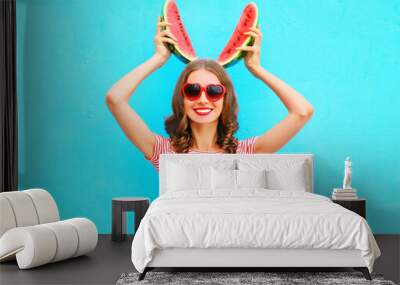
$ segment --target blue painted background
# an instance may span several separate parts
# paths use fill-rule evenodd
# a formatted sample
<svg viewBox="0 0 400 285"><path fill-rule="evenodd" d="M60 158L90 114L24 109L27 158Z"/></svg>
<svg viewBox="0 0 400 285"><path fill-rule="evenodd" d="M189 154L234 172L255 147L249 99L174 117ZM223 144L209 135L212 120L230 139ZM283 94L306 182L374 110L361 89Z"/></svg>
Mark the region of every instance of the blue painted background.
<svg viewBox="0 0 400 285"><path fill-rule="evenodd" d="M158 174L152 166L127 139L106 107L105 100L106 92L118 79L151 56L154 51L153 39L157 19L164 1L102 0L17 0L17 43L19 130L19 189L38 187L47 188L54 195L64 219L80 216L88 217L95 222L100 233L111 233L111 198L118 196L148 196L153 200L158 194ZM400 233L400 167L399 100L400 48L400 2L396 0L376 1L369 0L347 1L336 0L318 1L256 1L259 7L261 28L264 34L262 49L262 63L265 68L288 83L301 93L313 104L315 111L313 118L297 136L282 149L280 153L303 152L315 154L315 193L329 196L333 188L341 185L343 177L343 161L348 154L353 159L353 187L359 188L359 194L367 199L367 218L375 233ZM176 0L195 49L200 57L216 58L228 40L247 1L216 1L212 0L190 1ZM285 116L286 110L278 98L269 88L252 76L241 62L228 70L236 89L240 106L238 139L262 134ZM172 93L176 81L184 65L173 56L167 64L148 77L133 94L130 103L153 131L166 136L163 119L170 114Z"/></svg>

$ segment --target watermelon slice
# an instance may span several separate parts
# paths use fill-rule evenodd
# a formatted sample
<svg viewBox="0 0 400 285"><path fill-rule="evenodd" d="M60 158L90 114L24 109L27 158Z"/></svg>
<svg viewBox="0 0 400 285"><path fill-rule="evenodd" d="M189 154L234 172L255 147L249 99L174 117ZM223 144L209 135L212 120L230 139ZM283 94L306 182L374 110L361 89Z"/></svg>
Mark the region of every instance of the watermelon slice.
<svg viewBox="0 0 400 285"><path fill-rule="evenodd" d="M248 35L242 34L245 32L250 31L250 27L258 27L258 9L255 3L252 2L246 6L243 11L239 21L228 43L225 47L222 52L216 61L225 67L229 67L237 62L245 55L245 51L236 50L237 47L251 46L254 42L254 37Z"/></svg>
<svg viewBox="0 0 400 285"><path fill-rule="evenodd" d="M184 26L177 7L175 0L166 0L163 8L161 18L167 22L171 23L171 27L170 25L163 28L168 30L176 37L177 41L177 45L167 43L168 48L181 60L185 63L187 63L196 59L196 55L191 42Z"/></svg>

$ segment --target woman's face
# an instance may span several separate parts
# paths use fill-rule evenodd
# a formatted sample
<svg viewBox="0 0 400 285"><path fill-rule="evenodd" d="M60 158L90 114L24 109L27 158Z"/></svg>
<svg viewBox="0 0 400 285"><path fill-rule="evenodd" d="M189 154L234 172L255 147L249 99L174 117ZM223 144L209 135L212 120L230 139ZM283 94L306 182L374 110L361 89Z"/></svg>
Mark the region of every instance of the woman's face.
<svg viewBox="0 0 400 285"><path fill-rule="evenodd" d="M192 122L203 124L212 122L217 121L222 111L224 99L223 97L215 102L209 101L206 96L205 91L202 91L200 98L194 101L191 101L185 98L184 99L184 110L185 112ZM189 76L186 83L197 83L204 87L210 84L221 84L219 80L216 75L211 72L204 69L200 69L192 72Z"/></svg>

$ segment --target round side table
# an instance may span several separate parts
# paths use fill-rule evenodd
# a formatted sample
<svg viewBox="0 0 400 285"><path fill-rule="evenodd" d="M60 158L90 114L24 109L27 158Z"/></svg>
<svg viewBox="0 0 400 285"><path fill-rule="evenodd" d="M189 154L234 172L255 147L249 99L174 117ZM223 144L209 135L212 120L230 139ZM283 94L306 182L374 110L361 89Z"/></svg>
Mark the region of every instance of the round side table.
<svg viewBox="0 0 400 285"><path fill-rule="evenodd" d="M150 203L148 198L142 197L118 197L118 198L112 198L112 241L121 241L125 240L127 236L126 221L126 212L131 211L135 212L135 227L133 232L135 233L139 226L140 222L144 216L148 208Z"/></svg>

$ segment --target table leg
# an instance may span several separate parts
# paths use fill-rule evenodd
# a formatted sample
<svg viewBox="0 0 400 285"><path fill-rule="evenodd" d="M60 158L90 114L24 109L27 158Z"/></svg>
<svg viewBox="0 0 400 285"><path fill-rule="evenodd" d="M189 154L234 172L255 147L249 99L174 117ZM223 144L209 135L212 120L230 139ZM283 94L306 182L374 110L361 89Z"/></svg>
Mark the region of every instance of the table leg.
<svg viewBox="0 0 400 285"><path fill-rule="evenodd" d="M125 240L126 236L126 214L127 213L122 210L122 205L118 204L112 204L112 240L115 241L121 241Z"/></svg>

